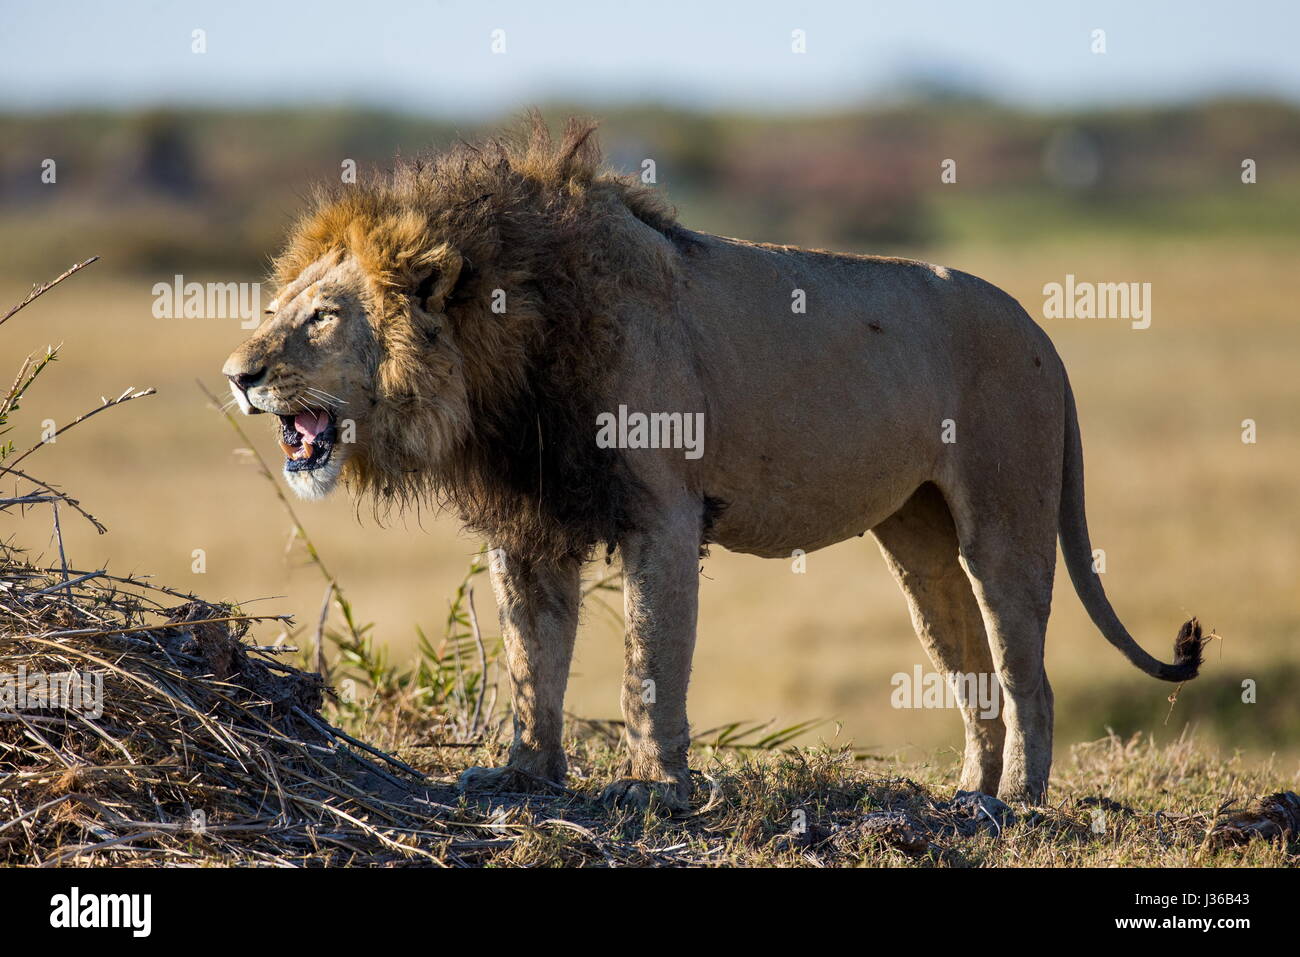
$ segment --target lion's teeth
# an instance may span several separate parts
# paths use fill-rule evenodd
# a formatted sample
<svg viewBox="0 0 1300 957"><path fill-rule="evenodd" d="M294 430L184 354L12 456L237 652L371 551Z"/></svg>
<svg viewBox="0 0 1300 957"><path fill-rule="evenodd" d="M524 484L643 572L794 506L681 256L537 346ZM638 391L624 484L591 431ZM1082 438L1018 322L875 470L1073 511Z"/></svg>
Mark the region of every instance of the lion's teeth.
<svg viewBox="0 0 1300 957"><path fill-rule="evenodd" d="M291 459L295 457L298 450L293 446L282 440L279 440L279 444L285 456Z"/></svg>
<svg viewBox="0 0 1300 957"><path fill-rule="evenodd" d="M304 439L302 443L301 452L297 457L301 459L308 459L312 456L314 449L312 443Z"/></svg>

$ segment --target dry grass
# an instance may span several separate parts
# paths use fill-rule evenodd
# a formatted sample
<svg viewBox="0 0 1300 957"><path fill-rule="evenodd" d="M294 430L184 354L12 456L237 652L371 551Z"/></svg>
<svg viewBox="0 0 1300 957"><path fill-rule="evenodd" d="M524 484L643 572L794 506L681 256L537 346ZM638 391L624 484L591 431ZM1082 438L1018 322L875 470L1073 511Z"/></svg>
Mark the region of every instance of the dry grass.
<svg viewBox="0 0 1300 957"><path fill-rule="evenodd" d="M313 511L327 535L331 572L298 517L266 492L264 475L242 495L244 510L268 528L290 526L312 569L311 601L291 602L305 626L136 577L72 567L55 522L56 561L30 556L6 542L0 555L0 674L88 672L103 678L102 715L55 707L0 710L0 865L465 865L718 866L1295 866L1300 860L1288 798L1265 809L1264 836L1235 845L1221 825L1258 798L1295 785L1291 763L1229 755L1185 732L1158 744L1147 735L1107 737L1058 753L1050 807L1006 809L988 801L953 800L954 761L925 748L908 760L874 758L844 745L790 748L791 738L820 736L825 729L803 723L777 729L731 721L698 736L692 758L699 784L692 813L674 818L606 809L594 799L625 761L618 722L572 719L566 738L573 772L567 789L463 798L452 785L465 766L504 761L506 713L498 705L495 637L480 632L473 604L478 557L434 618L427 573L411 552L388 553L351 527L335 528L339 505ZM1295 597L1271 573L1294 567L1294 543L1267 524L1275 484L1294 462L1294 449L1270 444L1246 465L1235 461L1218 422L1258 410L1285 437L1295 425L1276 415L1295 382L1223 383L1201 374L1208 397L1179 393L1175 401L1144 384L1136 367L1187 362L1204 372L1206 350L1174 334L1164 341L1170 356L1138 355L1132 376L1103 390L1094 414L1123 440L1125 408L1144 420L1128 445L1143 476L1161 474L1186 508L1210 480L1255 487L1201 515L1197 539L1222 542L1228 562L1186 551L1183 530L1118 509L1155 539L1139 543L1113 518L1098 520L1099 538L1149 563L1152 602L1178 604L1183 591L1208 581L1259 600L1229 604L1258 636L1241 658L1256 675L1277 674L1278 643L1296 617ZM204 409L196 397L193 413L143 404L130 429L78 433L70 475L117 499L114 511L133 517L125 538L167 567L172 547L189 563L196 546L233 560L204 584L257 581L269 558L249 544L253 518L237 522L193 489L215 481L203 448L149 474L160 440L183 449ZM742 658L734 648L764 608L752 606L758 576L726 603L730 633L706 613L703 658L746 695L695 685L707 723L722 708L754 700L753 680L769 668L814 667L845 672L845 661L862 661L862 592L844 586L855 565L840 548L819 578L796 579L794 594L776 594L782 611ZM1263 371L1285 338L1265 304L1241 328L1256 340L1227 357ZM36 490L14 495L6 509L69 505L85 518L68 542L94 541L104 525L58 487L35 479ZM425 623L412 647L386 640L355 614L339 579L366 609ZM1207 452L1142 464L1142 446L1172 422ZM786 631L803 637L797 656L764 661L764 642ZM1117 477L1104 456L1089 472L1108 498ZM1089 687L1097 680L1092 667L1069 671L1057 688ZM589 623L618 618L598 611L607 577L591 584ZM1233 564L1253 549L1269 557L1272 570ZM247 635L259 619L280 631L256 646ZM18 377L23 393L49 361L49 353ZM1162 693L1153 692L1152 728L1169 712ZM1072 329L1062 350L1098 346ZM884 676L915 661L904 663L872 658ZM708 566L709 576L743 567L730 561ZM401 598L419 579L422 602ZM1139 601L1136 620L1160 616ZM458 545L437 568L472 550ZM1206 433L1185 426L1207 415ZM1094 658L1092 643L1071 657ZM1256 531L1244 542L1235 525Z"/></svg>
<svg viewBox="0 0 1300 957"><path fill-rule="evenodd" d="M573 721L567 741L573 760L573 787L538 795L460 796L451 784L464 765L505 760L500 721L489 721L476 741L456 741L464 715L412 709L411 677L365 688L363 704L331 706L362 737L389 742L395 758L330 725L319 714L325 689L320 677L282 664L286 648L256 648L240 641L251 618L141 581L23 564L9 553L4 571L0 672L99 674L102 680L102 713L55 707L0 712L0 866L475 866L1295 866L1300 853L1291 833L1234 847L1210 838L1215 824L1276 784L1276 771L1219 758L1186 738L1167 746L1112 737L1074 748L1068 766L1058 769L1052 806L1015 810L949 800L952 777L936 767L862 761L846 749L779 749L780 739L753 749L728 732L700 735L693 758L700 784L691 814L670 819L603 808L595 797L624 759L616 725Z"/></svg>
<svg viewBox="0 0 1300 957"><path fill-rule="evenodd" d="M0 865L494 866L1294 866L1300 859L1293 833L1236 847L1209 838L1216 819L1274 785L1274 771L1218 758L1186 738L1166 747L1112 737L1075 748L1068 766L1058 770L1052 806L1025 810L947 800L952 778L934 767L860 761L849 750L748 748L733 738L720 746L698 742L692 762L700 770L695 809L679 819L605 809L595 797L623 760L616 727L582 721L570 725L573 785L544 795L502 794L466 799L451 784L465 764L504 760L500 722L490 722L477 741L458 742L451 730L464 724L446 711L415 712L399 689L367 687L365 707L332 710L352 720L359 736L390 742L395 758L328 724L319 714L324 689L320 678L281 663L285 649L257 649L239 641L250 621L236 610L93 572L86 577L19 564L9 555L2 603L7 620L0 642L0 671L99 673L103 681L102 715L50 707L0 713Z"/></svg>
<svg viewBox="0 0 1300 957"><path fill-rule="evenodd" d="M384 863L413 857L440 860L428 847L454 841L453 829L431 827L432 807L409 775L402 780L363 750L319 719L323 682L238 642L252 620L230 608L192 600L168 607L139 597L140 582L117 582L95 573L70 586L56 570L20 565L9 555L4 603L12 632L0 639L0 658L7 674L98 676L103 702L94 708L43 707L0 712L0 865L254 863L269 865Z"/></svg>

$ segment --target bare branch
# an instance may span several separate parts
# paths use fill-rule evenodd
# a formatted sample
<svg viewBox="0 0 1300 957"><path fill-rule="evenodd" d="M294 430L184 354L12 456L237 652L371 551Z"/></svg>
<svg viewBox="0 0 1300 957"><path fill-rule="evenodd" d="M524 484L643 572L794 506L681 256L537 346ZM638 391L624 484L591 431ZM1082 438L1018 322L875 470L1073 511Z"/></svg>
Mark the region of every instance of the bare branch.
<svg viewBox="0 0 1300 957"><path fill-rule="evenodd" d="M66 494L54 486L12 467L5 470L21 479L31 482L47 492L56 499L64 502L80 514L94 526L99 534L104 534L107 530L106 526L80 506L79 501ZM0 504L16 502L20 499L0 499Z"/></svg>
<svg viewBox="0 0 1300 957"><path fill-rule="evenodd" d="M60 524L57 500L52 505L54 533L57 543L61 567L62 579L65 584L65 591L69 598L73 597L71 590L67 585L68 577L68 566Z"/></svg>
<svg viewBox="0 0 1300 957"><path fill-rule="evenodd" d="M331 581L327 586L321 608L315 636L315 651L316 671L328 685L330 679L328 665L324 649L324 633L330 605L334 590L334 585Z"/></svg>
<svg viewBox="0 0 1300 957"><path fill-rule="evenodd" d="M105 410L125 403L132 400L156 394L156 389L150 388L133 392L132 387L128 387L118 398L111 400L104 400L104 404L83 414L57 431L48 439L44 439L18 457L8 466L0 464L0 472L12 472L14 466L51 441L82 422Z"/></svg>
<svg viewBox="0 0 1300 957"><path fill-rule="evenodd" d="M99 256L93 256L88 259L71 267L57 278L39 286L34 286L27 296L20 302L8 310L0 320L0 325L49 290L92 263L98 260Z"/></svg>

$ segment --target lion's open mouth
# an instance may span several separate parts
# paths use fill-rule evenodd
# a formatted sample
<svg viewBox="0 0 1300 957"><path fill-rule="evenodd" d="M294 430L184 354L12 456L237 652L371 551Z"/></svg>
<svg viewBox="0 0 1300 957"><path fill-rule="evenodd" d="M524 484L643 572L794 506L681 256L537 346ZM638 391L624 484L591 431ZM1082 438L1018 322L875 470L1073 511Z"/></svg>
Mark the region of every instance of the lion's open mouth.
<svg viewBox="0 0 1300 957"><path fill-rule="evenodd" d="M336 439L335 416L329 410L314 409L293 415L278 415L281 427L280 445L286 456L285 470L290 472L315 470L322 467L329 461Z"/></svg>

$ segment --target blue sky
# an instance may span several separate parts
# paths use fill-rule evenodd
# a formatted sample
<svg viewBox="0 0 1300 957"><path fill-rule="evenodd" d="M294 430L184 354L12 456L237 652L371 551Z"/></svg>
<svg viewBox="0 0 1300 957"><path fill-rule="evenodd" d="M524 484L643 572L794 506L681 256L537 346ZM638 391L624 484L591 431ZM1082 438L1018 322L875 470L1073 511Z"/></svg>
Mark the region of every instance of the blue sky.
<svg viewBox="0 0 1300 957"><path fill-rule="evenodd" d="M849 105L888 98L918 78L936 78L1031 108L1191 100L1203 94L1258 92L1300 101L1300 58L1295 52L1300 3L1144 0L1073 2L1046 0L791 3L761 0L650 0L470 2L463 0L320 0L313 2L170 0L4 0L0 23L0 110L96 105L189 104L384 104L404 110L473 117L559 97L598 104L643 100L704 108L794 110ZM206 30L207 53L191 53L191 30ZM807 54L791 53L791 30L806 31ZM1106 30L1106 54L1089 51L1093 29ZM492 53L492 30L504 30L506 53Z"/></svg>

